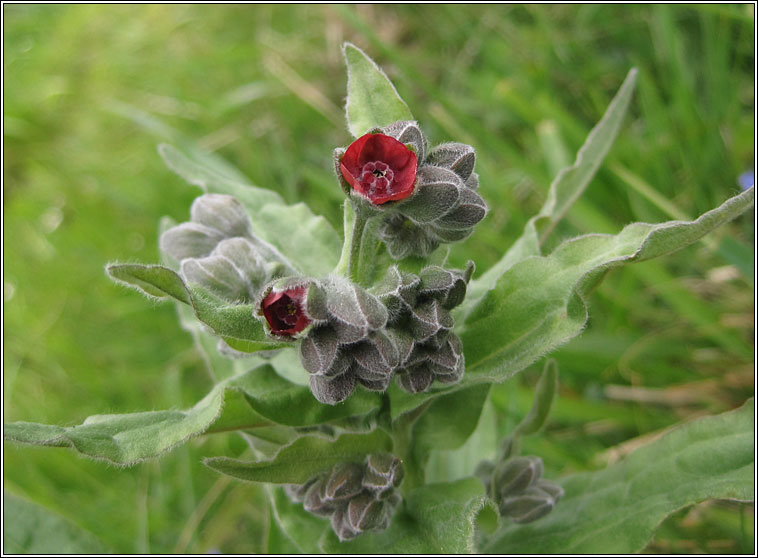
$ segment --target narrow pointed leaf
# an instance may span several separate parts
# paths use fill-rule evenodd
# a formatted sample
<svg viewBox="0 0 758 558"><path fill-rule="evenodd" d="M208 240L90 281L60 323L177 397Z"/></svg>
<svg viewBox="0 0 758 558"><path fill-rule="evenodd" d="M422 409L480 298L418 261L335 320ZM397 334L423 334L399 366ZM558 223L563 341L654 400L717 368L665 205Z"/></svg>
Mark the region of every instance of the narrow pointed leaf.
<svg viewBox="0 0 758 558"><path fill-rule="evenodd" d="M372 393L358 393L343 405L333 407L323 405L315 400L307 387L293 384L278 376L271 366L264 366L221 382L214 387L209 394L189 410L156 411L116 415L94 415L85 420L83 424L69 427L22 422L4 424L5 440L47 446L70 447L87 456L119 464L132 464L142 460L155 457L196 436L207 433L258 428L278 424L293 426L310 426L372 413L379 407L380 395Z"/></svg>
<svg viewBox="0 0 758 558"><path fill-rule="evenodd" d="M643 446L620 462L604 470L573 475L559 482L566 494L549 515L532 524L507 526L487 543L481 551L487 553L527 554L537 552L541 554L630 554L642 551L654 534L657 527L667 516L680 508L713 498L749 501L753 499L755 478L754 455L754 402L752 398L738 410L700 419L676 428L655 441Z"/></svg>
<svg viewBox="0 0 758 558"><path fill-rule="evenodd" d="M255 317L258 308L251 304L229 304L197 285L187 286L177 273L163 266L157 265L127 264L112 264L107 267L107 271L111 277L128 286L136 287L149 296L161 298L170 297L191 306L197 318L225 340L234 349L245 352L250 352L273 349L288 346L288 344L268 337L260 320Z"/></svg>
<svg viewBox="0 0 758 558"><path fill-rule="evenodd" d="M547 353L579 334L587 321L587 309L584 299L591 288L597 285L606 271L614 267L657 257L685 247L719 226L746 211L754 202L754 188L734 197L692 222L674 221L655 225L642 223L629 224L617 235L587 235L565 242L547 257L531 257L511 267L468 317L461 335L466 354L467 367L464 382L487 381L503 381Z"/></svg>
<svg viewBox="0 0 758 558"><path fill-rule="evenodd" d="M343 51L347 65L348 75L348 92L346 110L349 131L357 138L373 128L381 128L400 120L414 120L407 105L400 97L396 89L381 68L360 49L351 43L345 43Z"/></svg>
<svg viewBox="0 0 758 558"><path fill-rule="evenodd" d="M313 436L302 437L282 449L271 461L243 461L222 457L205 459L204 463L215 471L247 481L287 484L302 484L314 476L327 470L337 463L362 462L369 453L391 452L392 442L389 436L381 430L376 430L368 434L345 434L334 440Z"/></svg>
<svg viewBox="0 0 758 558"><path fill-rule="evenodd" d="M546 200L539 212L528 222L522 235L505 254L502 259L469 286L469 297L467 308L472 308L488 290L492 289L500 276L513 265L527 257L540 254L540 246L545 237L565 214L586 188L613 144L630 103L637 76L637 70L632 68L602 118L590 133L579 152L573 165L562 170L550 186Z"/></svg>

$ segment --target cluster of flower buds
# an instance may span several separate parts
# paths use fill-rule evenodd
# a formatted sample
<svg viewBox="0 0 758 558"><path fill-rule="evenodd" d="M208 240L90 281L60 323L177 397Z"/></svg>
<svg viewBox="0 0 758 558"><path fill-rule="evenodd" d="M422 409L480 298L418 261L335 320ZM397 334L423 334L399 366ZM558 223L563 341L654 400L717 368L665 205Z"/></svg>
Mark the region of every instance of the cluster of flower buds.
<svg viewBox="0 0 758 558"><path fill-rule="evenodd" d="M334 404L345 400L358 384L375 391L386 391L394 375L403 389L415 393L427 390L435 379L443 383L453 383L459 381L465 368L461 340L451 331L454 323L449 311L462 302L473 268L472 262L464 271L448 270L438 266L428 266L417 275L401 271L395 266L390 267L382 281L368 291L340 276L331 276L321 281L286 278L274 282L262 293L261 310L273 335L293 336L303 331L300 347L301 362L310 375L311 391L320 402Z"/></svg>
<svg viewBox="0 0 758 558"><path fill-rule="evenodd" d="M414 393L426 391L435 379L443 383L455 383L462 377L464 369L464 359L461 341L452 331L454 323L450 311L463 301L469 280L473 271L473 261L464 271L450 270L437 266L427 266L418 275L401 271L395 266L391 266L381 282L372 290L389 310L387 332L398 348L400 357L396 372L399 385L407 391Z"/></svg>
<svg viewBox="0 0 758 558"><path fill-rule="evenodd" d="M397 364L397 349L384 332L388 317L388 311L378 298L359 286L340 276L330 276L321 281L310 280L301 295L300 302L295 305L300 314L305 316L311 326L302 338L300 349L301 362L310 375L310 386L315 397L321 402L332 404L345 400L359 383L372 390L383 391L388 387L393 371ZM266 313L266 303L277 290L276 285L263 301L264 314L271 325L271 320Z"/></svg>
<svg viewBox="0 0 758 558"><path fill-rule="evenodd" d="M458 241L467 237L477 223L483 219L487 211L487 205L476 191L478 187L478 175L474 172L475 152L471 146L460 143L445 143L428 151L426 139L415 121L400 121L386 127L372 130L352 143L349 147L336 149L334 153L335 169L343 188L361 208L383 213L379 233L391 256L398 260L410 256L427 256L442 243Z"/></svg>
<svg viewBox="0 0 758 558"><path fill-rule="evenodd" d="M229 302L248 303L256 300L264 285L275 278L295 273L274 248L256 236L252 231L249 217L241 203L231 196L219 194L206 194L199 197L193 202L190 213L191 219L167 230L161 235L160 244L161 250L178 262L181 275L187 283L198 285Z"/></svg>
<svg viewBox="0 0 758 558"><path fill-rule="evenodd" d="M535 456L516 456L500 461L496 465L489 461L482 461L477 470L477 475L484 483L490 496L498 506L501 517L505 517L517 523L527 523L537 520L552 511L558 501L564 494L562 487L550 481L541 478L544 471L542 460Z"/></svg>
<svg viewBox="0 0 758 558"><path fill-rule="evenodd" d="M403 467L399 459L390 454L373 454L366 457L365 463L341 463L336 465L327 473L314 477L302 485L286 485L285 490L290 498L296 502L302 502L305 510L316 515L331 518L331 525L335 533L341 541L351 539L366 531L381 531L387 528L396 507L401 499L396 489L403 479Z"/></svg>

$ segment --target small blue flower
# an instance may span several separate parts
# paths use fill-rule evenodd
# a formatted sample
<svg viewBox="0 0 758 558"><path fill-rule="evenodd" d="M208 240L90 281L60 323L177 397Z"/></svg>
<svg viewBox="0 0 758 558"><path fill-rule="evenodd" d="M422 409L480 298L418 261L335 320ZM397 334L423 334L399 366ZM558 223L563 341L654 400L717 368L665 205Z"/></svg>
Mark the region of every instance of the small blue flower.
<svg viewBox="0 0 758 558"><path fill-rule="evenodd" d="M741 174L738 179L738 182L742 189L744 191L754 187L755 176L754 175L754 171L750 170Z"/></svg>

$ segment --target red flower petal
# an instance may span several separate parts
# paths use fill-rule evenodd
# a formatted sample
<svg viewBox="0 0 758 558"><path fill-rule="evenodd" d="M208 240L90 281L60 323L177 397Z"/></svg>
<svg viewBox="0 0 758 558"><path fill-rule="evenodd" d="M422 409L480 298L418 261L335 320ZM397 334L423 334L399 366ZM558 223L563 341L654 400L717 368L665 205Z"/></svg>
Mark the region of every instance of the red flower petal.
<svg viewBox="0 0 758 558"><path fill-rule="evenodd" d="M340 163L340 169L345 179L352 188L369 199L373 203L378 205L391 201L404 199L411 195L415 186L418 161L415 153L398 140L384 134L367 134L359 138L348 147ZM382 174L380 169L372 165L370 169L363 168L370 163L384 163L393 172ZM376 172L373 176L367 172Z"/></svg>
<svg viewBox="0 0 758 558"><path fill-rule="evenodd" d="M265 297L261 304L261 310L269 325L272 333L278 335L291 336L303 330L311 321L302 309L302 304L305 298L308 287L302 286L278 292L272 291Z"/></svg>

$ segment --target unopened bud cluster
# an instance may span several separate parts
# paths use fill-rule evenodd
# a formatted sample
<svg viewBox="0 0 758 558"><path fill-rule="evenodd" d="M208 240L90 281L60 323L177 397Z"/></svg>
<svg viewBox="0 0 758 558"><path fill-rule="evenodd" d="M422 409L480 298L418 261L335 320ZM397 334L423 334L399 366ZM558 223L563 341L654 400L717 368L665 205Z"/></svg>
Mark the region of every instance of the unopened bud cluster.
<svg viewBox="0 0 758 558"><path fill-rule="evenodd" d="M250 303L256 299L264 285L274 279L295 273L275 249L253 233L249 216L239 201L232 196L220 194L205 194L195 199L190 210L190 221L182 223L167 230L160 236L160 249L178 262L180 273L187 283L201 286L226 301L238 303Z"/></svg>
<svg viewBox="0 0 758 558"><path fill-rule="evenodd" d="M526 523L534 521L549 513L564 494L562 487L541 477L544 471L542 460L535 456L516 456L503 460L496 464L487 461L481 462L476 472L487 488L488 494L497 505L501 516L517 523Z"/></svg>
<svg viewBox="0 0 758 558"><path fill-rule="evenodd" d="M300 348L301 362L310 374L310 386L316 398L325 403L334 404L347 398L358 384L375 391L385 391L395 375L402 389L415 393L427 390L435 379L445 384L457 382L463 376L464 362L461 340L451 331L454 323L449 311L462 302L473 268L472 264L464 271L448 270L438 266L430 266L422 270L419 275L401 271L395 266L390 267L382 280L369 292L341 277L331 277L319 283L312 282L302 308L314 325L303 338Z"/></svg>
<svg viewBox="0 0 758 558"><path fill-rule="evenodd" d="M403 468L400 460L389 454L372 454L362 463L341 463L334 466L329 472L312 478L302 485L289 485L284 488L294 502L302 502L305 510L315 515L331 518L331 526L338 538L343 541L353 538L366 531L381 531L387 528L395 509L401 498L396 489L401 483L403 476Z"/></svg>
<svg viewBox="0 0 758 558"><path fill-rule="evenodd" d="M389 126L373 130L346 148L338 148L334 153L336 173L345 190L365 208L384 213L379 231L390 255L397 260L410 256L426 257L442 243L458 241L470 235L474 226L486 216L487 205L478 193L478 175L474 172L475 152L471 146L454 142L442 144L428 151L426 139L415 121L399 121ZM403 154L413 153L415 186ZM403 165L400 173L392 167L396 160Z"/></svg>
<svg viewBox="0 0 758 558"><path fill-rule="evenodd" d="M399 348L400 358L396 372L399 385L407 391L414 393L426 391L435 379L443 383L455 383L461 379L464 369L464 359L461 340L451 331L454 324L450 311L463 301L469 280L473 271L473 264L471 261L465 271L450 270L437 266L427 266L418 275L400 271L396 266L390 267L384 278L373 290L389 310L387 332Z"/></svg>

